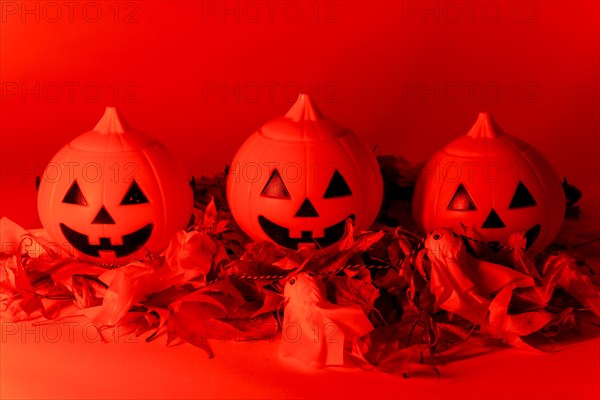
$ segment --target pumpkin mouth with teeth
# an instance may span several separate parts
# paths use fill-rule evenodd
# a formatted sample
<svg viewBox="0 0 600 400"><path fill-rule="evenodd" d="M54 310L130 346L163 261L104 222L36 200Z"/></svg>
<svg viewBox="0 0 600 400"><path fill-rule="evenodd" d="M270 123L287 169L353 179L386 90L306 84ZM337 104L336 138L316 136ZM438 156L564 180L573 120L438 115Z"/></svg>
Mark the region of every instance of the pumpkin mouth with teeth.
<svg viewBox="0 0 600 400"><path fill-rule="evenodd" d="M148 224L141 228L131 233L122 235L122 245L115 245L111 244L111 239L107 237L100 237L99 245L89 244L89 236L76 231L61 222L60 227L63 234L70 244L77 250L87 255L95 257L99 257L101 251L113 251L116 257L123 257L131 254L137 251L147 242L151 235L153 228L153 224Z"/></svg>
<svg viewBox="0 0 600 400"><path fill-rule="evenodd" d="M540 224L535 224L535 225L525 231L524 230L525 244L525 250L529 249L536 241L538 238L542 228ZM486 243L493 249L497 251L500 249L501 243L498 241L491 241ZM467 247L467 249L471 254L476 255L477 253L471 245L469 240L465 238L464 242Z"/></svg>
<svg viewBox="0 0 600 400"><path fill-rule="evenodd" d="M525 234L526 244L526 249L529 249L533 244L535 242L539 235L541 230L541 226L540 224L536 224L528 230L527 230Z"/></svg>
<svg viewBox="0 0 600 400"><path fill-rule="evenodd" d="M302 230L300 238L294 238L290 236L290 229L275 223L262 215L259 215L258 220L261 227L266 234L276 243L282 246L293 249L297 249L299 244L308 243L315 243L321 247L326 247L339 241L345 233L345 224L347 219L355 220L355 215L351 215L346 219L341 221L338 223L325 228L323 237L318 238L314 238L312 231Z"/></svg>

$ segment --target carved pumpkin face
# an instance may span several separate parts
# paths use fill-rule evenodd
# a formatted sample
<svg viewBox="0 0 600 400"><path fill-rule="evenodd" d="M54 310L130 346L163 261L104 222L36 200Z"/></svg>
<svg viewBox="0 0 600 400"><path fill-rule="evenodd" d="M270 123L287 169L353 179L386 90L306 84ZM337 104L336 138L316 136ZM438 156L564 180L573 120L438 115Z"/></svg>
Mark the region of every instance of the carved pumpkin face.
<svg viewBox="0 0 600 400"><path fill-rule="evenodd" d="M144 249L157 252L165 248L174 232L187 226L193 205L193 194L183 167L162 145L155 140L138 132L128 130L119 118L116 109L109 107L94 129L76 138L59 151L45 170L38 191L38 209L41 221L49 236L73 255L102 262L122 263L145 254Z"/></svg>
<svg viewBox="0 0 600 400"><path fill-rule="evenodd" d="M552 241L560 228L565 212L565 199L560 179L549 163L531 146L519 139L503 132L487 113L481 113L477 121L468 134L452 142L439 152L426 164L417 181L413 203L413 212L416 220L427 232L440 228L449 228L486 242L504 242L511 233L526 231L527 245L540 250Z"/></svg>
<svg viewBox="0 0 600 400"><path fill-rule="evenodd" d="M322 248L338 241L344 233L345 221L350 217L358 229L368 229L374 220L381 204L383 186L379 167L374 155L359 139L355 133L336 124L327 118L316 108L307 95L300 95L298 100L286 115L266 124L243 144L232 162L227 179L227 198L232 213L239 226L250 236L256 240L269 240L294 250L302 243L313 243Z"/></svg>

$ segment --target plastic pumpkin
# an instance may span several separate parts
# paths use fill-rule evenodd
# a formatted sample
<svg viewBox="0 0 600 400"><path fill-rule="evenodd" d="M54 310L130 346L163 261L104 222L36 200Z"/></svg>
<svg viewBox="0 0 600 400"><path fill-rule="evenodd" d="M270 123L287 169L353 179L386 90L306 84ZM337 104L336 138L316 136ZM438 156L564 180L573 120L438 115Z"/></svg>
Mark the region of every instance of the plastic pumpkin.
<svg viewBox="0 0 600 400"><path fill-rule="evenodd" d="M466 136L456 139L432 157L422 171L417 181L413 201L413 213L416 220L426 232L441 228L449 228L485 242L503 242L514 232L526 232L527 248L542 249L554 239L563 221L565 210L565 198L559 177L547 160L535 149L517 137L505 133L492 119L488 113L480 113L477 121Z"/></svg>
<svg viewBox="0 0 600 400"><path fill-rule="evenodd" d="M104 115L93 130L77 137L60 150L45 169L38 190L38 211L42 224L51 238L75 256L105 262L120 263L145 254L145 250L159 251L164 249L172 236L177 230L185 228L190 218L193 205L193 196L188 177L182 165L156 140L142 133L130 130L121 120L115 108L107 107Z"/></svg>
<svg viewBox="0 0 600 400"><path fill-rule="evenodd" d="M355 133L337 124L322 114L307 95L301 94L296 102L285 116L270 121L256 132L242 145L232 162L227 179L227 198L233 216L241 228L255 240L269 240L288 248L296 249L300 244L313 243L321 248L339 241L344 233L345 221L351 218L356 229L368 229L373 222L379 210L382 199L383 185L379 167L373 152L363 144Z"/></svg>

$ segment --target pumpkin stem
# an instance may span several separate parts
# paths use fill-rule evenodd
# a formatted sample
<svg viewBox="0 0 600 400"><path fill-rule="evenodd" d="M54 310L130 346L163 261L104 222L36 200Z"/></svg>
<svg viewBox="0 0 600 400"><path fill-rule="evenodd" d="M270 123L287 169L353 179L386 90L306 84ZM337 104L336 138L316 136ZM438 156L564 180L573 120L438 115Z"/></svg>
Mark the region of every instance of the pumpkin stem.
<svg viewBox="0 0 600 400"><path fill-rule="evenodd" d="M94 129L96 131L103 134L114 133L125 133L127 129L126 123L122 122L116 107L106 107L105 113L96 125Z"/></svg>
<svg viewBox="0 0 600 400"><path fill-rule="evenodd" d="M486 138L490 139L498 136L504 134L504 132L494 120L489 112L480 112L477 120L470 130L467 135L468 136L475 139L482 138Z"/></svg>
<svg viewBox="0 0 600 400"><path fill-rule="evenodd" d="M297 122L309 120L314 122L323 118L323 114L316 106L313 102L308 94L301 93L297 100L294 104L286 114L285 117L289 118Z"/></svg>

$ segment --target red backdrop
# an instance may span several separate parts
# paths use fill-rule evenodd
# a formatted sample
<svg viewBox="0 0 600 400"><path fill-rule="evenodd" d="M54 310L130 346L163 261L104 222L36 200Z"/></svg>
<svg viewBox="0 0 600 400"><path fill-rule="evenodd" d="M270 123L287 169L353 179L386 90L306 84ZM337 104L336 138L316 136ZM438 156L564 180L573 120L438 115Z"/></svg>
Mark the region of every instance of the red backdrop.
<svg viewBox="0 0 600 400"><path fill-rule="evenodd" d="M504 130L516 134L538 148L574 184L584 190L583 219L598 212L600 185L600 3L596 1L431 1L283 1L52 1L48 2L4 0L0 2L0 133L1 181L0 213L27 227L38 227L35 179L60 147L77 135L93 128L107 105L116 104L131 125L160 139L185 162L191 174L215 173L231 160L240 143L264 122L286 111L300 90L311 93L323 111L354 130L382 153L396 153L412 161L424 160L452 139L467 132L481 110L489 110ZM483 392L494 397L597 395L597 341L571 351L551 355L507 352L451 364L445 372L463 384L439 385L392 378L332 371L336 384L319 373L300 375L274 369L268 355L258 357L247 350L251 345L220 344L222 356L205 363L196 361L204 356L180 345L164 352L164 345L78 346L69 363L64 363L65 346L38 345L25 341L2 348L12 361L7 389L46 395L62 390L76 397L98 393L102 396L153 396L166 391L188 397L190 386L210 397L221 394L222 387L235 394L275 397L286 389L305 396L320 390L333 397L373 395L373 387L390 396L418 393L417 397L438 395L479 398ZM252 382L248 383L248 363L258 364ZM26 352L33 352L45 362L30 364ZM534 392L542 386L547 393Z"/></svg>
<svg viewBox="0 0 600 400"><path fill-rule="evenodd" d="M501 2L334 1L164 2L70 2L2 1L1 6L1 127L2 190L0 214L29 227L38 226L34 180L58 149L76 135L93 128L107 104L116 104L131 125L162 140L197 175L219 171L246 137L268 119L285 112L300 90L312 93L322 110L360 134L381 153L397 153L412 161L424 160L453 138L466 133L480 110L490 110L504 129L525 139L547 156L561 173L582 189L588 199L598 198L600 162L599 3L595 1Z"/></svg>

